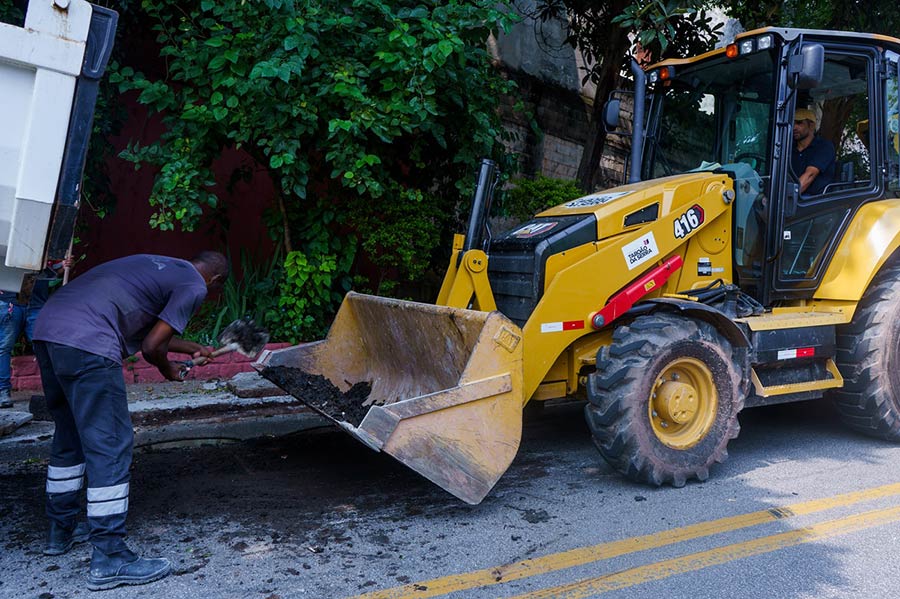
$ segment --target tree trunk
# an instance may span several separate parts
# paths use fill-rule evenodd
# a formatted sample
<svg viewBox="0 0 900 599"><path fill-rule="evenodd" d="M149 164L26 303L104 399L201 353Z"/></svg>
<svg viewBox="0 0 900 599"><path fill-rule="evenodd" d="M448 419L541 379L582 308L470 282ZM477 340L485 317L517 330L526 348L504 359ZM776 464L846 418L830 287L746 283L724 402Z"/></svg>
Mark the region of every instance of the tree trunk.
<svg viewBox="0 0 900 599"><path fill-rule="evenodd" d="M578 170L577 181L585 192L592 192L599 182L600 161L605 145L606 134L603 122L603 106L610 93L619 86L622 57L627 53L630 43L627 30L614 25L611 29L608 45L601 59L601 64L590 122L590 128ZM627 4L621 0L615 0L609 10L614 14L620 14Z"/></svg>

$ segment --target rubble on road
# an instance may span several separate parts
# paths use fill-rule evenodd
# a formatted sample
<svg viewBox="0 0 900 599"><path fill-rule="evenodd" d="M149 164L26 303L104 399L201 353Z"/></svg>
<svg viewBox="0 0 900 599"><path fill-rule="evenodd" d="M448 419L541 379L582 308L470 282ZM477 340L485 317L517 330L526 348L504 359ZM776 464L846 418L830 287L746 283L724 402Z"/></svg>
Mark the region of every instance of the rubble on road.
<svg viewBox="0 0 900 599"><path fill-rule="evenodd" d="M11 433L32 420L33 416L29 412L17 411L6 409L0 412L0 437L7 435Z"/></svg>
<svg viewBox="0 0 900 599"><path fill-rule="evenodd" d="M270 381L262 377L256 372L246 372L237 374L228 381L227 386L230 391L239 398L258 398L284 395L285 392Z"/></svg>

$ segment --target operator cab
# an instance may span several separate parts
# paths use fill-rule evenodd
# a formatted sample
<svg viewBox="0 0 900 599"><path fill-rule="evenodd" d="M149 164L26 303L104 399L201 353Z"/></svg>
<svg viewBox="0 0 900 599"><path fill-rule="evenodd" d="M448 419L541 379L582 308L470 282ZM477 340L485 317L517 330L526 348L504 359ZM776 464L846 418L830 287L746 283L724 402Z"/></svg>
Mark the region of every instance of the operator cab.
<svg viewBox="0 0 900 599"><path fill-rule="evenodd" d="M735 277L744 290L767 304L780 299L812 297L839 242L856 209L864 203L900 196L898 145L898 53L900 41L859 34L776 29L767 29L743 34L734 43L701 59L670 60L651 67L647 74L648 114L640 177L645 180L701 170L725 171L735 182L733 240ZM834 163L806 193L800 194L800 175L792 167L794 116L802 108L815 114L818 143L834 148ZM816 72L811 78L799 68L806 64Z"/></svg>

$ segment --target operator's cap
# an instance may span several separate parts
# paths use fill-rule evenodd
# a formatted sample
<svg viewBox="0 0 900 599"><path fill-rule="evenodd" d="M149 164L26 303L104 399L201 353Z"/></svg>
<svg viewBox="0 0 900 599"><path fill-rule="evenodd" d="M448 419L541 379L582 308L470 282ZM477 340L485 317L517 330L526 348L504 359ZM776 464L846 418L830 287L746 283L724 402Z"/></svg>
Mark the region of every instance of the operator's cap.
<svg viewBox="0 0 900 599"><path fill-rule="evenodd" d="M810 120L815 126L817 123L817 117L814 111L805 108L801 108L796 110L794 120L795 121Z"/></svg>

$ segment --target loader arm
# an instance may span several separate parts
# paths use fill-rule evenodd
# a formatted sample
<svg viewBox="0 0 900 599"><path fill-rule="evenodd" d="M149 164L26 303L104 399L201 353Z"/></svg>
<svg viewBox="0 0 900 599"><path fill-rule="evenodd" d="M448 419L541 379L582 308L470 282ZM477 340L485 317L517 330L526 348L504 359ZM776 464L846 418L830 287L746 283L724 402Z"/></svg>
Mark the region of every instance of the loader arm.
<svg viewBox="0 0 900 599"><path fill-rule="evenodd" d="M445 306L467 309L471 305L473 309L490 312L497 309L487 274L488 257L483 251L475 249L464 251L465 236L459 234L455 234L450 262L435 304Z"/></svg>

